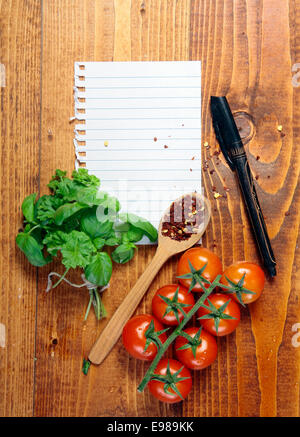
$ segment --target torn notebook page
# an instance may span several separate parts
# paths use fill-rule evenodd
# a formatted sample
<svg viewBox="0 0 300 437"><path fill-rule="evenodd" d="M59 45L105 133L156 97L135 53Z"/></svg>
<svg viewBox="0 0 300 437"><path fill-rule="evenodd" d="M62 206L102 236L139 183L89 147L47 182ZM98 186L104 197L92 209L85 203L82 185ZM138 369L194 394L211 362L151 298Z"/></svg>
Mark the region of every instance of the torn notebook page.
<svg viewBox="0 0 300 437"><path fill-rule="evenodd" d="M101 180L101 188L120 199L123 212L132 212L150 220L157 228L162 214L172 201L183 194L194 191L201 192L201 61L165 62L75 62L75 115L78 122L75 127L75 135L76 167L82 165Z"/></svg>

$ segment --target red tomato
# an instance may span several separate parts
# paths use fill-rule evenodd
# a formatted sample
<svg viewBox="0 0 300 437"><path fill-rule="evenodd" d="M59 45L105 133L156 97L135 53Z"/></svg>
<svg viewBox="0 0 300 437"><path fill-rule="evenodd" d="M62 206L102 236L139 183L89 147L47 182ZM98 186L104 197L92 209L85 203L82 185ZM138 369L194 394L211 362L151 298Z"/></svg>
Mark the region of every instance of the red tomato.
<svg viewBox="0 0 300 437"><path fill-rule="evenodd" d="M264 272L258 264L247 262L237 262L226 268L220 281L222 284L231 286L232 284L228 283L226 277L231 281L237 284L242 278L245 274L243 285L246 289L256 293L255 294L240 292L237 286L237 293L229 294L231 296L237 301L239 302L238 296L240 297L244 304L252 303L259 298L263 290L265 282L265 276Z"/></svg>
<svg viewBox="0 0 300 437"><path fill-rule="evenodd" d="M175 344L175 349L177 358L187 367L191 369L198 370L203 369L208 366L216 359L217 355L217 343L213 335L198 327L191 327L184 330L184 332L194 339L194 343L182 336L177 337ZM178 349L187 345L192 346L185 349ZM200 335L199 330L202 330Z"/></svg>
<svg viewBox="0 0 300 437"><path fill-rule="evenodd" d="M126 324L123 329L122 336L123 344L128 353L134 357L141 360L152 361L157 353L157 348L154 342L151 342L145 352L146 340L147 342L146 333L150 325L151 321L153 321L154 327L155 332L161 331L165 328L161 324L156 318L151 315L145 314L137 315L130 319ZM158 337L163 344L166 341L167 337L165 333L163 333Z"/></svg>
<svg viewBox="0 0 300 437"><path fill-rule="evenodd" d="M168 403L175 403L180 401L187 397L192 387L192 379L190 371L181 363L179 361L172 359L162 359L158 364L154 373L158 375L166 376L166 379L169 379L169 383L166 383L152 379L148 384L151 394L161 401ZM176 389L180 392L181 396L169 385L173 382L175 385ZM187 379L180 380L180 378L185 378ZM179 372L180 368L182 370ZM177 371L179 373L176 375ZM165 392L168 391L169 393Z"/></svg>
<svg viewBox="0 0 300 437"><path fill-rule="evenodd" d="M214 253L207 248L199 247L195 247L185 251L179 260L177 267L177 276L185 275L191 273L189 263L188 261L190 261L193 267L197 270L201 269L206 263L207 265L202 274L204 278L211 282L219 275L222 274L222 264L220 258ZM190 288L192 280L191 278L179 278L180 283L187 288ZM201 287L198 282L193 286L192 291L199 292L203 291ZM207 283L205 286L206 287L210 286Z"/></svg>
<svg viewBox="0 0 300 437"><path fill-rule="evenodd" d="M162 323L169 325L177 325L181 322L184 317L183 313L180 310L180 306L186 314L192 308L195 303L192 293L188 293L188 290L178 284L170 284L172 285L167 285L159 289L154 296L152 300L152 312L157 319ZM178 288L178 294L176 293Z"/></svg>
<svg viewBox="0 0 300 437"><path fill-rule="evenodd" d="M197 313L198 317L201 317L205 315L211 315L215 312L215 318L213 315L211 318L203 319L199 319L200 323L206 331L214 335L221 336L227 335L235 330L240 321L240 310L238 304L232 299L230 295L226 294L216 293L217 294L210 295L208 299L211 303L216 309L215 311L207 309L203 307L200 307ZM207 298L204 303L205 305L210 306ZM219 322L218 329L217 331L216 327L216 323ZM223 306L226 307L223 312L221 310ZM234 319L228 318L226 316L234 317ZM221 315L224 314L225 318Z"/></svg>

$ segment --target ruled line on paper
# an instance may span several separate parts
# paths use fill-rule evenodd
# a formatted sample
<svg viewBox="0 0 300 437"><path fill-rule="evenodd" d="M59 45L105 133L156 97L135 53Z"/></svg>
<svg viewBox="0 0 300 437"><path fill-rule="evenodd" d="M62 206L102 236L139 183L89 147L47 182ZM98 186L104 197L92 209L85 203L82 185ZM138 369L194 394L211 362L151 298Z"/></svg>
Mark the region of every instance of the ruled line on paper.
<svg viewBox="0 0 300 437"><path fill-rule="evenodd" d="M75 62L75 86L79 88L75 93L75 116L81 123L75 125L75 134L74 143L77 162L76 167L81 164L101 180L101 188L116 196L127 210L141 215L158 225L162 213L171 202L186 192L201 191L201 61L167 61L159 62Z"/></svg>

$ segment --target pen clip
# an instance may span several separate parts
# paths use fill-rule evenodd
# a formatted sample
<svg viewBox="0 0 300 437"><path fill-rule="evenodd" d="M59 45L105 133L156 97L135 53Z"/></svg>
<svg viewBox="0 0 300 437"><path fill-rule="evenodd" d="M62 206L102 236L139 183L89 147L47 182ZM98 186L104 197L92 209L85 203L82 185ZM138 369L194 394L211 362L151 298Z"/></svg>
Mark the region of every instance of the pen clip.
<svg viewBox="0 0 300 437"><path fill-rule="evenodd" d="M222 135L220 131L219 126L217 121L213 119L213 125L215 132L216 137L218 141L222 152L224 157L228 164L231 170L234 171L235 169L235 165L227 151Z"/></svg>

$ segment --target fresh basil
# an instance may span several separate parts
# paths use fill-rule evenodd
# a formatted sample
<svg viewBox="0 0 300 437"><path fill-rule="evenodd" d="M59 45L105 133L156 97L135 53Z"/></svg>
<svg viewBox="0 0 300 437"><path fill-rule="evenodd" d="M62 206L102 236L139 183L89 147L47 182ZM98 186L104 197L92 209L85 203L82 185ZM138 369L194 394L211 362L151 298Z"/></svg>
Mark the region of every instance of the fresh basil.
<svg viewBox="0 0 300 437"><path fill-rule="evenodd" d="M105 252L99 252L92 256L90 263L86 266L85 271L85 276L91 283L96 285L101 286L107 285L111 277L112 271L112 262L110 256Z"/></svg>
<svg viewBox="0 0 300 437"><path fill-rule="evenodd" d="M31 194L25 198L22 204L22 211L24 216L26 220L30 223L34 222L35 216L35 200L37 195L38 194L34 193L32 194Z"/></svg>
<svg viewBox="0 0 300 437"><path fill-rule="evenodd" d="M105 286L110 279L112 272L112 259L116 262L122 264L128 262L134 255L136 247L134 243L141 240L145 234L151 241L157 240L157 231L148 221L131 213L119 213L121 206L117 198L100 189L100 181L95 175L90 175L86 169L81 168L72 172L72 178L67 178L67 172L57 169L48 185L51 193L43 195L36 201L37 194L33 193L26 197L22 204L22 210L24 217L24 230L17 235L16 242L33 266L43 266L52 260L52 257L59 257L66 269L63 275L52 288L56 287L65 277L69 269L83 268L87 279L97 287ZM86 317L92 304L97 318L104 317L106 313L100 298L100 292L96 288L89 291L90 297ZM104 249L110 246L114 247L111 258ZM50 256L45 257L43 252L45 248Z"/></svg>
<svg viewBox="0 0 300 437"><path fill-rule="evenodd" d="M119 216L122 221L130 223L130 224L136 228L141 230L150 240L150 241L154 242L157 240L158 234L156 228L148 221L147 220L136 215L131 213L121 213Z"/></svg>
<svg viewBox="0 0 300 437"><path fill-rule="evenodd" d="M43 254L39 244L33 236L28 233L20 232L16 238L16 242L18 246L23 252L26 256L31 264L35 266L39 267L43 266L47 264L51 261L51 257L45 258Z"/></svg>
<svg viewBox="0 0 300 437"><path fill-rule="evenodd" d="M133 243L127 242L128 243L123 243L114 250L111 255L113 260L117 263L123 264L129 261L133 258L134 254L134 251L136 247Z"/></svg>

